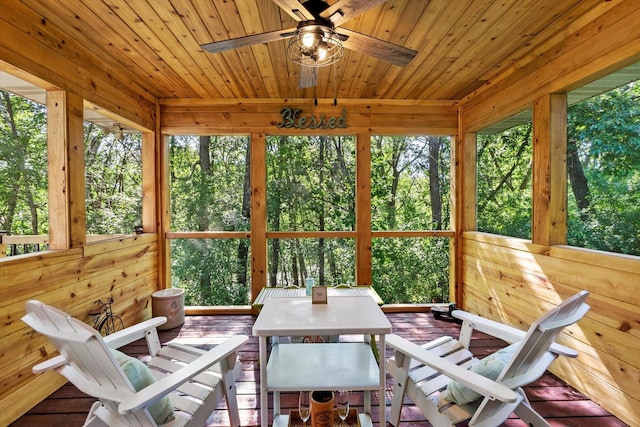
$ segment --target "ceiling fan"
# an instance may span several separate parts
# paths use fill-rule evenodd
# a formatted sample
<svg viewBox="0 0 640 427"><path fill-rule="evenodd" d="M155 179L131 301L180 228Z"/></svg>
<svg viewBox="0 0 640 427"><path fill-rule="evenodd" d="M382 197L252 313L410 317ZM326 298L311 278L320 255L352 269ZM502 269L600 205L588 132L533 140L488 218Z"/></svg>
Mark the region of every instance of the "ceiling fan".
<svg viewBox="0 0 640 427"><path fill-rule="evenodd" d="M326 66L334 63L342 57L344 48L372 56L402 67L407 65L418 53L414 50L373 37L344 28L338 28L341 24L388 0L338 0L331 5L322 0L271 0L298 22L297 27L268 32L200 45L202 49L214 53L230 50L255 44L267 43L284 39L289 39L287 50L288 58L301 65L299 88L316 86L318 67Z"/></svg>

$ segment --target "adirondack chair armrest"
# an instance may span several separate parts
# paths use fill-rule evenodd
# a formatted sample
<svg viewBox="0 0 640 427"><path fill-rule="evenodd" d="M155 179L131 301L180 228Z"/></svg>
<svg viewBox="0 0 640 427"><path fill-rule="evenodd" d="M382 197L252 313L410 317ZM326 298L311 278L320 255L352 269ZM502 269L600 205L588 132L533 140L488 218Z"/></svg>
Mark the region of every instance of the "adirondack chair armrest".
<svg viewBox="0 0 640 427"><path fill-rule="evenodd" d="M116 332L112 334L108 335L103 338L106 344L113 349L117 349L138 340L146 337L149 330L155 329L159 326L167 322L167 318L163 316L150 319Z"/></svg>
<svg viewBox="0 0 640 427"><path fill-rule="evenodd" d="M121 331L116 332L103 338L105 342L110 348L117 349L130 343L146 337L148 330L155 329L167 321L166 317L156 317L127 328ZM66 363L66 359L60 355L35 365L32 369L32 373L39 374L60 367Z"/></svg>
<svg viewBox="0 0 640 427"><path fill-rule="evenodd" d="M40 363L33 366L32 371L34 374L38 374L54 369L58 368L66 364L66 359L60 355Z"/></svg>
<svg viewBox="0 0 640 427"><path fill-rule="evenodd" d="M434 355L417 345L395 334L387 335L386 344L397 352L417 361L468 387L484 396L489 396L501 401L510 403L516 401L517 397L516 393L508 387L487 378L457 365L442 358Z"/></svg>
<svg viewBox="0 0 640 427"><path fill-rule="evenodd" d="M226 340L213 348L192 362L180 369L170 374L136 393L133 397L124 401L119 405L118 409L121 414L131 413L147 406L183 384L195 376L201 373L209 368L213 365L231 356L235 357L238 350L249 338L245 335L237 335Z"/></svg>
<svg viewBox="0 0 640 427"><path fill-rule="evenodd" d="M482 332L503 340L510 344L520 341L525 338L526 332L505 324L460 310L454 310L451 315L457 318L468 324L472 324L472 329ZM570 348L557 343L553 343L550 348L552 352L561 356L576 358L578 355L576 351Z"/></svg>
<svg viewBox="0 0 640 427"><path fill-rule="evenodd" d="M453 310L452 316L461 320L465 323L471 324L473 329L503 340L509 343L520 341L525 337L526 332L502 323L486 318L461 310Z"/></svg>

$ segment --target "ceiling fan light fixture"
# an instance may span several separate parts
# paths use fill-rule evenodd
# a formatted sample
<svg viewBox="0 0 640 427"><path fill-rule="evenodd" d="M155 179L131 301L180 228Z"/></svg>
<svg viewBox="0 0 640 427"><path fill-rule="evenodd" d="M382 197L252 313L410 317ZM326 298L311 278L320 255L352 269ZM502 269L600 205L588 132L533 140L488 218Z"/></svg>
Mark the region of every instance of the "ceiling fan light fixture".
<svg viewBox="0 0 640 427"><path fill-rule="evenodd" d="M330 65L336 62L343 56L344 52L341 39L333 29L324 25L301 25L292 35L289 40L287 51L288 57L294 62L304 66L313 67L321 67Z"/></svg>

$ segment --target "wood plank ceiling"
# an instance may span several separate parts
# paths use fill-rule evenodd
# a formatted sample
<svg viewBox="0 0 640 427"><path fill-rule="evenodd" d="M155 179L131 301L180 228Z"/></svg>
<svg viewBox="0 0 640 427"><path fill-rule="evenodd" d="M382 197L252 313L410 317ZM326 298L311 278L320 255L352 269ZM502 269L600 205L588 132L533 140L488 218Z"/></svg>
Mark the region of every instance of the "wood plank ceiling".
<svg viewBox="0 0 640 427"><path fill-rule="evenodd" d="M270 0L20 0L23 4L52 26L69 35L104 61L104 67L123 70L153 95L164 98L275 98L306 97L352 99L459 99L479 88L491 78L517 63L534 59L539 52L569 33L566 28L574 28L596 17L607 7L599 0L388 0L341 25L346 28L416 50L418 54L408 66L402 68L349 49L335 66L320 68L317 88L298 89L299 66L285 58L286 40L251 46L214 54L201 50L201 44L297 26L291 16Z"/></svg>

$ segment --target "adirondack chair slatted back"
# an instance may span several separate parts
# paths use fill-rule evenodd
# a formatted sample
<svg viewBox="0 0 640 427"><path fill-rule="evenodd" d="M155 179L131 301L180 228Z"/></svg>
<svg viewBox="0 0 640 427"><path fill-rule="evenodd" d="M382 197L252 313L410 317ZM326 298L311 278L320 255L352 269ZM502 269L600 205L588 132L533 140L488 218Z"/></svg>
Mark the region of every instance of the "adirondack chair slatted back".
<svg viewBox="0 0 640 427"><path fill-rule="evenodd" d="M548 363L541 362L551 356L551 361L557 357L550 352L550 347L555 341L559 333L566 327L576 322L583 317L590 307L584 302L588 295L587 291L582 291L569 298L536 320L530 327L525 337L497 380L507 384L514 388L530 383L529 377L537 373L536 379L547 369ZM538 366L543 372L534 372ZM542 368L546 363L547 366Z"/></svg>
<svg viewBox="0 0 640 427"><path fill-rule="evenodd" d="M27 315L22 319L37 332L49 338L61 354L66 360L66 364L55 370L70 380L79 389L85 393L100 399L107 411L114 415L115 419L120 419L134 426L143 426L156 425L147 410L143 410L130 414L123 415L118 413L116 399L121 400L126 391L135 392L134 388L101 336L98 331L60 310L37 301L30 301L26 303Z"/></svg>
<svg viewBox="0 0 640 427"><path fill-rule="evenodd" d="M534 381L545 373L550 364L559 356L551 351L551 347L555 342L557 335L566 327L578 321L585 315L589 308L585 301L589 294L585 291L581 291L566 300L536 320L530 327L525 337L520 343L498 377L496 381L515 390ZM470 426L492 418L505 405L486 396L470 421Z"/></svg>

